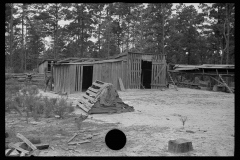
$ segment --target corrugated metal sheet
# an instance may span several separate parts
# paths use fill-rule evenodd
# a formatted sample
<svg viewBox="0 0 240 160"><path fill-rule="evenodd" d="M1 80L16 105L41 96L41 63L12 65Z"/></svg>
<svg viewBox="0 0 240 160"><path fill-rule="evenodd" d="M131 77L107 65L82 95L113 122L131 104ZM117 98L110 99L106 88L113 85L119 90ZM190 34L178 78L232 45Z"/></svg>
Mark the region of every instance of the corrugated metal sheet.
<svg viewBox="0 0 240 160"><path fill-rule="evenodd" d="M183 65L177 64L179 65L175 65L174 68L173 66L174 70L192 70L201 69L199 68L204 69L234 69L235 67L235 65L220 65L216 64L218 65L213 64L209 64L197 65Z"/></svg>
<svg viewBox="0 0 240 160"><path fill-rule="evenodd" d="M198 68L176 68L175 70L177 71L182 70L198 70Z"/></svg>

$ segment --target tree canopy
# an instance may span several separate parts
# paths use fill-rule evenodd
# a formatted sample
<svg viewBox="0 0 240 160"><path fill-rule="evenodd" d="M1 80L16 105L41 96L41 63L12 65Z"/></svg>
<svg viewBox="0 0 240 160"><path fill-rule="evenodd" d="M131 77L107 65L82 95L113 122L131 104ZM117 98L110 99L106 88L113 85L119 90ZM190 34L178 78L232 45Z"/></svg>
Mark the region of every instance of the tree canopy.
<svg viewBox="0 0 240 160"><path fill-rule="evenodd" d="M86 57L105 58L128 51L139 52L144 52L160 54L166 54L168 63L185 64L202 64L206 63L215 64L234 64L235 30L235 4L231 3L215 3L211 4L199 3L198 10L192 5L177 4L175 10L172 3L122 3L119 2L115 3L16 3L9 3L5 4L5 63L6 68L11 68L16 72L21 72L34 69L43 58L53 58L58 59L70 57L77 57L82 58ZM59 22L67 22L64 26ZM50 41L46 41L47 36Z"/></svg>

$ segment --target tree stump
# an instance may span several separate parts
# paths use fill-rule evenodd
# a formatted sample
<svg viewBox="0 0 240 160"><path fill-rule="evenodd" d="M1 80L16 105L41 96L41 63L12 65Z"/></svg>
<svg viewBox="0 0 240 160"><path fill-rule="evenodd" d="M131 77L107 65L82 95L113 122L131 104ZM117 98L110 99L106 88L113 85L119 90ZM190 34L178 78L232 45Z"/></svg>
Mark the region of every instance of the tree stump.
<svg viewBox="0 0 240 160"><path fill-rule="evenodd" d="M191 141L184 139L180 138L182 139L173 140L169 140L168 145L168 151L170 152L179 153L183 153L188 152L193 150L192 143Z"/></svg>

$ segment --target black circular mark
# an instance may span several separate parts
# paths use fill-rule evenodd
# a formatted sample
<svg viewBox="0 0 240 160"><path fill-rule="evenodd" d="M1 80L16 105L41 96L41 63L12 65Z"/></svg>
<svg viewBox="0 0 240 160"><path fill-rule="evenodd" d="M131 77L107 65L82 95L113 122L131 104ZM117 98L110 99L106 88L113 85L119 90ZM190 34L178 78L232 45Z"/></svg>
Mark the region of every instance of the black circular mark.
<svg viewBox="0 0 240 160"><path fill-rule="evenodd" d="M115 129L110 130L106 135L105 138L105 142L108 147L113 150L119 150L123 148L125 146L126 142L126 136L121 130Z"/></svg>

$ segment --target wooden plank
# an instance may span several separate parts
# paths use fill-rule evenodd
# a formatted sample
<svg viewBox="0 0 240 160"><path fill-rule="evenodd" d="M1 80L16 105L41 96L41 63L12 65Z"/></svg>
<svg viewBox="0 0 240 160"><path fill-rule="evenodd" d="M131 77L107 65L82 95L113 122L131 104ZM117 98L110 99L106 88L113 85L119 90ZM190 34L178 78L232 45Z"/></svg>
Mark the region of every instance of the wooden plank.
<svg viewBox="0 0 240 160"><path fill-rule="evenodd" d="M125 89L121 78L119 78L119 83L121 91L125 91Z"/></svg>
<svg viewBox="0 0 240 160"><path fill-rule="evenodd" d="M129 72L128 72L128 76L129 76L128 83L130 89L131 88L131 65L129 61ZM130 60L129 60L130 61Z"/></svg>
<svg viewBox="0 0 240 160"><path fill-rule="evenodd" d="M8 146L10 148L14 148L22 152L22 153L29 154L29 151L23 149L16 145L12 143L9 143Z"/></svg>
<svg viewBox="0 0 240 160"><path fill-rule="evenodd" d="M135 72L136 74L135 76L136 80L135 78L136 83L135 81L136 85L137 86L135 86L137 90L138 88L138 60L136 54L135 56L135 60L136 58L135 63L136 61L135 65L136 67Z"/></svg>
<svg viewBox="0 0 240 160"><path fill-rule="evenodd" d="M104 85L97 84L95 81L92 85L102 88L103 86Z"/></svg>
<svg viewBox="0 0 240 160"><path fill-rule="evenodd" d="M79 65L77 65L76 68L76 91L78 92L80 89L79 82L80 78L79 69Z"/></svg>
<svg viewBox="0 0 240 160"><path fill-rule="evenodd" d="M90 143L90 141L89 140L85 140L83 141L73 142L67 143L70 145L74 145L86 143Z"/></svg>
<svg viewBox="0 0 240 160"><path fill-rule="evenodd" d="M210 77L216 81L217 81L219 85L219 83L223 85L225 85L223 83L216 79L211 76L208 77Z"/></svg>
<svg viewBox="0 0 240 160"><path fill-rule="evenodd" d="M75 76L75 81L74 86L75 84L74 90L75 92L78 91L78 65L74 66L76 67Z"/></svg>
<svg viewBox="0 0 240 160"><path fill-rule="evenodd" d="M135 69L136 71L135 67L135 63L134 54L133 56L133 60L132 58L133 64L133 78L132 85L133 83L133 88L136 89L136 83L135 85L136 81L136 79L135 76L136 78L135 72L136 74Z"/></svg>
<svg viewBox="0 0 240 160"><path fill-rule="evenodd" d="M82 93L82 88L83 76L83 66L81 64L81 72L80 81L81 79L80 84L80 90Z"/></svg>
<svg viewBox="0 0 240 160"><path fill-rule="evenodd" d="M33 151L38 149L35 147L37 146L35 146L26 138L21 134L19 133L18 132L16 136L22 140L24 142L30 147L31 147Z"/></svg>
<svg viewBox="0 0 240 160"><path fill-rule="evenodd" d="M81 102L85 104L86 104L87 109L88 108L91 108L92 104L93 106L94 104L89 102L87 98L86 100L84 97L80 97L82 98L79 98L79 102Z"/></svg>
<svg viewBox="0 0 240 160"><path fill-rule="evenodd" d="M126 78L125 76L126 80L126 88L129 89L129 69L130 71L129 64L129 53L127 53L127 59L126 66L126 70L124 70L126 74Z"/></svg>
<svg viewBox="0 0 240 160"><path fill-rule="evenodd" d="M124 75L123 74L123 60L121 63L121 77L123 80Z"/></svg>
<svg viewBox="0 0 240 160"><path fill-rule="evenodd" d="M88 89L86 92L88 94L94 97L96 97L97 93L95 93Z"/></svg>
<svg viewBox="0 0 240 160"><path fill-rule="evenodd" d="M78 91L81 91L81 66L79 64L78 69L78 77L79 75L78 82Z"/></svg>
<svg viewBox="0 0 240 160"><path fill-rule="evenodd" d="M85 112L86 112L87 114L90 109L85 106L85 102L84 104L76 104L76 108L77 107L81 109Z"/></svg>
<svg viewBox="0 0 240 160"><path fill-rule="evenodd" d="M73 90L69 93L72 93L76 91L75 89L76 85L76 65L74 65L73 68L73 89L72 87Z"/></svg>
<svg viewBox="0 0 240 160"><path fill-rule="evenodd" d="M95 102L94 98L91 97L87 95L83 95L83 97L88 99L89 100L94 103Z"/></svg>
<svg viewBox="0 0 240 160"><path fill-rule="evenodd" d="M99 89L95 89L91 87L90 87L87 89L93 92L98 93L99 91Z"/></svg>
<svg viewBox="0 0 240 160"><path fill-rule="evenodd" d="M138 87L140 90L141 78L141 59L139 59L138 62Z"/></svg>
<svg viewBox="0 0 240 160"><path fill-rule="evenodd" d="M131 86L132 80L132 76L131 78L132 74L132 69L131 58L131 54L129 54L129 88L132 88L132 84Z"/></svg>
<svg viewBox="0 0 240 160"><path fill-rule="evenodd" d="M75 133L68 141L67 143L71 142L78 134L79 133Z"/></svg>
<svg viewBox="0 0 240 160"><path fill-rule="evenodd" d="M67 89L67 93L69 94L73 91L73 87L74 87L73 83L74 79L73 81L74 68L73 70L74 66L75 65L69 65L69 76L67 78L68 82L67 80L67 87L68 85Z"/></svg>

